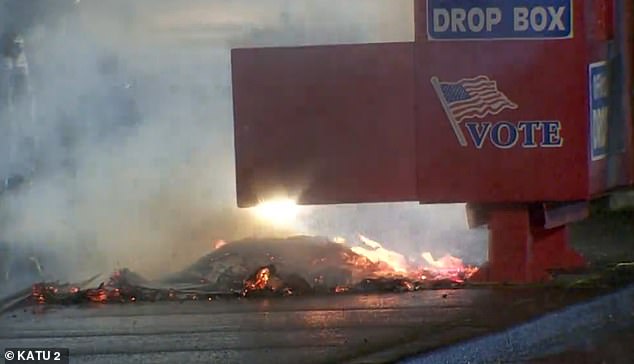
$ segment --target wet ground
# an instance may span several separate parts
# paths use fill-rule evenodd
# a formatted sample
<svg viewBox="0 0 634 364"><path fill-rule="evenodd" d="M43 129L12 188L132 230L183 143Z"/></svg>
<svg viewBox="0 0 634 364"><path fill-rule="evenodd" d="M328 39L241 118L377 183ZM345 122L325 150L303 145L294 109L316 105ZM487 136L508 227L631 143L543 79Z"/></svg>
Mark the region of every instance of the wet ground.
<svg viewBox="0 0 634 364"><path fill-rule="evenodd" d="M211 363L386 363L407 360L413 363L491 362L496 363L634 363L634 287L625 288L632 275L619 273L598 280L585 275L569 277L567 283L558 287L486 287L450 290L435 290L396 294L339 295L258 299L241 299L188 302L140 303L68 306L41 306L0 314L0 348L17 346L36 347L50 346L71 348L71 363L173 363L180 362ZM572 233L575 246L597 267L607 263L634 261L634 217L630 212L614 215L600 215L591 221L575 226ZM583 282L573 289L569 287L571 282Z"/></svg>
<svg viewBox="0 0 634 364"><path fill-rule="evenodd" d="M365 363L390 362L471 338L498 331L577 302L583 302L603 292L596 290L531 289L506 287L452 290L426 291L402 294L341 295L320 297L173 303L75 306L71 307L41 307L11 312L0 317L0 347L70 347L72 362L83 363L145 362L162 363L188 362L259 363L338 363L346 362Z"/></svg>

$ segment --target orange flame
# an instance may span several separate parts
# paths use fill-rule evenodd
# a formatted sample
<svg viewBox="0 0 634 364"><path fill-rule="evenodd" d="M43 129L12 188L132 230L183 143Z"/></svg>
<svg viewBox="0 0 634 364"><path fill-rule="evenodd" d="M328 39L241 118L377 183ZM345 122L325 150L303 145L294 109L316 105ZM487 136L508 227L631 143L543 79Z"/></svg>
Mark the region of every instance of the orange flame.
<svg viewBox="0 0 634 364"><path fill-rule="evenodd" d="M457 282L463 282L464 280L469 278L478 271L477 267L466 266L462 260L451 255L447 255L437 260L433 258L432 254L428 252L423 252L421 256L429 266L425 268L426 271L432 273L436 279L450 279ZM421 279L428 279L424 274Z"/></svg>
<svg viewBox="0 0 634 364"><path fill-rule="evenodd" d="M215 250L219 249L227 244L226 241L222 240L218 240L214 242L214 248Z"/></svg>
<svg viewBox="0 0 634 364"><path fill-rule="evenodd" d="M351 250L355 253L363 256L373 263L382 263L387 266L392 273L406 274L410 269L409 264L406 258L401 254L383 247L383 245L362 235L358 236L363 245L352 247Z"/></svg>
<svg viewBox="0 0 634 364"><path fill-rule="evenodd" d="M270 279L270 268L266 267L262 267L256 274L253 280L247 280L245 283L245 290L248 291L263 290L267 285Z"/></svg>
<svg viewBox="0 0 634 364"><path fill-rule="evenodd" d="M428 251L421 254L422 258L424 259L425 265L417 268L405 258L405 256L395 251L386 248L380 243L370 239L362 235L358 235L362 245L351 247L352 251L367 260L361 260L355 257L347 257L349 263L358 267L369 268L371 263L380 265L384 268L377 272L379 276L402 276L411 279L424 281L429 280L450 280L460 284L469 278L478 271L478 267L467 266L461 259L448 255L436 260ZM346 244L345 239L338 237L333 240L339 244Z"/></svg>
<svg viewBox="0 0 634 364"><path fill-rule="evenodd" d="M104 303L107 301L108 297L107 291L104 289L98 289L96 290L92 290L87 292L87 296L90 301L97 303Z"/></svg>
<svg viewBox="0 0 634 364"><path fill-rule="evenodd" d="M465 265L461 259L448 255L436 260L430 252L421 253L423 264L417 266L400 253L386 248L380 243L359 234L360 245L345 249L338 249L340 261L329 257L317 257L309 264L327 267L332 264L343 263L352 275L334 288L334 293L354 292L377 289L393 289L397 291L413 291L426 287L438 287L434 282L449 283L463 283L478 271L477 267ZM132 284L126 270L114 272L107 283L102 283L95 289L81 289L77 286L65 285L61 286L54 283L40 283L33 285L30 300L35 303L73 302L79 300L86 300L97 303L116 302L123 303L159 299L173 300L177 299L202 300L213 301L213 297L184 291L178 291L171 289L145 293L145 288ZM243 282L243 290L237 293L244 296L253 291L269 291L284 295L301 295L304 291L303 286L284 286L285 282L278 276L274 264L260 268ZM322 274L317 274L313 279L314 288L324 286L327 280ZM274 255L266 254L270 261L278 261ZM214 248L220 248L226 242L218 241ZM206 278L200 278L200 284L210 284ZM337 238L336 243L347 244L342 238ZM332 285L327 290L333 291Z"/></svg>

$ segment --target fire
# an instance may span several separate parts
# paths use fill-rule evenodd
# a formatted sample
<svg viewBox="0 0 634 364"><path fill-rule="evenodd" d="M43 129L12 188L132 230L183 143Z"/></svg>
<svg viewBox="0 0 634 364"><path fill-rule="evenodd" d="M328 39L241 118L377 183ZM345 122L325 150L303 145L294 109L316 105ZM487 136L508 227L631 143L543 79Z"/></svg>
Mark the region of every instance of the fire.
<svg viewBox="0 0 634 364"><path fill-rule="evenodd" d="M374 263L382 262L388 265L394 273L407 273L409 270L409 265L406 258L402 255L394 251L384 248L381 244L362 235L358 236L364 246L353 247L351 250L356 253L364 256Z"/></svg>
<svg viewBox="0 0 634 364"><path fill-rule="evenodd" d="M462 260L451 255L447 255L437 260L433 258L432 254L428 252L423 252L421 256L429 266L425 270L433 275L435 279L448 279L457 282L462 282L470 277L478 271L478 267L466 266ZM427 279L427 275L422 275L422 279Z"/></svg>
<svg viewBox="0 0 634 364"><path fill-rule="evenodd" d="M86 295L90 301L97 303L105 303L108 299L108 293L105 289L101 288L102 289L92 290L87 290Z"/></svg>
<svg viewBox="0 0 634 364"><path fill-rule="evenodd" d="M414 291L416 288L414 284L412 282L404 280L403 282L402 280L402 286L408 291Z"/></svg>
<svg viewBox="0 0 634 364"><path fill-rule="evenodd" d="M60 295L64 295L67 291L72 293L72 288L69 289L68 286L59 286L54 283L38 283L31 286L31 297L35 303L40 304L48 303L56 297Z"/></svg>
<svg viewBox="0 0 634 364"><path fill-rule="evenodd" d="M351 248L352 251L368 259L371 263L380 264L387 269L380 270L380 275L387 276L399 276L422 281L433 281L446 280L458 283L462 283L478 271L479 268L465 265L462 259L450 255L446 255L436 261L430 252L425 252L421 254L424 264L418 267L411 263L401 254L397 252L386 248L380 243L359 234L361 245L355 246ZM339 244L347 244L343 238L338 237L332 240ZM358 260L350 262L356 266L361 266L365 263Z"/></svg>
<svg viewBox="0 0 634 364"><path fill-rule="evenodd" d="M265 289L270 280L271 272L269 267L262 267L256 274L254 278L246 281L245 284L245 291L249 292L250 291L256 291Z"/></svg>
<svg viewBox="0 0 634 364"><path fill-rule="evenodd" d="M36 303L41 304L46 303L46 299L47 287L43 284L36 284L32 286L32 294L31 294Z"/></svg>
<svg viewBox="0 0 634 364"><path fill-rule="evenodd" d="M241 244L228 244L225 252L212 253L202 261L209 271L201 271L202 266L197 263L194 271L186 271L186 289L165 288L165 282L159 282L158 286L127 269L114 272L110 277L95 288L80 288L88 285L87 281L76 285L53 283L40 283L33 285L28 300L33 304L114 303L120 304L163 300L172 301L205 301L212 302L221 297L301 296L307 294L332 294L386 292L410 292L423 289L449 288L463 285L479 268L465 265L462 259L448 255L437 259L429 252L422 253L417 262L408 260L404 255L386 248L383 244L359 234L357 246L350 246L342 237L325 242L315 238L315 246L305 255L284 255L285 249L276 250L275 243L254 255ZM216 263L225 270L218 278L211 273ZM243 247L242 254L230 249L235 246ZM227 242L219 241L214 246L218 248ZM292 261L291 257L302 259L300 263ZM249 265L249 259L262 265ZM227 283L219 283L221 277Z"/></svg>
<svg viewBox="0 0 634 364"><path fill-rule="evenodd" d="M407 259L401 254L383 247L383 245L360 234L358 235L361 245L357 246L351 247L351 251L368 260L366 261L359 260L355 257L347 257L350 264L357 266L365 266L369 268L368 262L379 265L385 268L382 273L385 274L406 274L410 269ZM345 245L346 243L345 238L337 237L333 241L338 244Z"/></svg>
<svg viewBox="0 0 634 364"><path fill-rule="evenodd" d="M214 249L219 249L227 244L226 241L222 240L216 240L213 245L214 245Z"/></svg>
<svg viewBox="0 0 634 364"><path fill-rule="evenodd" d="M421 254L421 255L426 262L434 268L441 270L445 270L458 269L463 267L464 265L462 260L458 258L448 255L443 257L438 260L435 260L430 252L425 252Z"/></svg>

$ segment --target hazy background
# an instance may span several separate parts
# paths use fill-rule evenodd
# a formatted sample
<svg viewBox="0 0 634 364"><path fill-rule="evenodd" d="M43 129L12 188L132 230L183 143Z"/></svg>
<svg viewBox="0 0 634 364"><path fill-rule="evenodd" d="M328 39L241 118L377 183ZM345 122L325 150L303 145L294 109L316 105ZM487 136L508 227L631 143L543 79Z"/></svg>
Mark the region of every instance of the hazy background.
<svg viewBox="0 0 634 364"><path fill-rule="evenodd" d="M229 48L239 46L408 41L413 39L412 0L231 0L96 0L66 1L4 0L0 9L0 27L18 26L23 28L31 70L31 82L36 102L34 123L23 125L20 134L35 138L37 171L29 187L0 201L0 240L46 252L56 252L52 268L58 276L87 274L126 265L148 275L173 270L210 250L214 239L230 240L257 235L282 235L304 233L351 238L359 232L413 258L425 250L437 254L450 253L477 262L485 258L483 231L467 231L463 205L423 206L416 204L389 204L308 208L303 210L299 222L288 231L274 229L253 218L252 212L236 209Z"/></svg>

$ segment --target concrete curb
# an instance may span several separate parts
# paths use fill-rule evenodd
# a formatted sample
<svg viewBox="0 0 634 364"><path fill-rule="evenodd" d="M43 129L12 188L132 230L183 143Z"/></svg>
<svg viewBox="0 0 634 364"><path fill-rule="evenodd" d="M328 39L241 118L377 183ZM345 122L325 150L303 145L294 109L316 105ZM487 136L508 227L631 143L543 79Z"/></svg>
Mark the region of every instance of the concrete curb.
<svg viewBox="0 0 634 364"><path fill-rule="evenodd" d="M447 348L402 361L403 364L486 363L513 362L521 362L537 357L560 353L572 347L583 344L586 338L598 334L605 334L621 329L634 327L634 285L618 292L597 298L589 302L576 305L547 315L503 332L472 340Z"/></svg>

